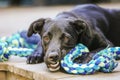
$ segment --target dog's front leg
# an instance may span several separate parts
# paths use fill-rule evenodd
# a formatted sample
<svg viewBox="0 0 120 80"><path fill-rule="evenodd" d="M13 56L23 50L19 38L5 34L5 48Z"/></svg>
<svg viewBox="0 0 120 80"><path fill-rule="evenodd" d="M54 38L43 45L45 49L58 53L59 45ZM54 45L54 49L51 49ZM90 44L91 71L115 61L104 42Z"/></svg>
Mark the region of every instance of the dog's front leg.
<svg viewBox="0 0 120 80"><path fill-rule="evenodd" d="M41 42L39 42L37 47L34 51L29 57L28 55L27 62L29 64L34 64L43 62L44 55L42 45L41 47Z"/></svg>
<svg viewBox="0 0 120 80"><path fill-rule="evenodd" d="M96 53L106 48L113 47L114 46L112 42L111 42L106 38L102 35L98 35L100 34L96 35L96 36L93 41L93 42L90 43L94 43L89 47L91 50L92 51L88 52L80 57L79 56L76 60L75 58L75 62L80 63L88 63Z"/></svg>
<svg viewBox="0 0 120 80"><path fill-rule="evenodd" d="M113 47L114 46L112 42L110 42L107 38L103 37L99 36L101 37L98 36L98 40L97 38L98 43L96 43L93 45L92 46L92 47L97 45L99 47L87 53L88 54L84 57L83 62L84 63L89 62L95 54L102 50L106 48Z"/></svg>
<svg viewBox="0 0 120 80"><path fill-rule="evenodd" d="M74 60L76 63L87 63L92 59L95 54L104 49L106 48L104 47L100 47L102 48L99 48L95 50L88 52L87 52L83 55ZM108 47L110 47L109 45Z"/></svg>

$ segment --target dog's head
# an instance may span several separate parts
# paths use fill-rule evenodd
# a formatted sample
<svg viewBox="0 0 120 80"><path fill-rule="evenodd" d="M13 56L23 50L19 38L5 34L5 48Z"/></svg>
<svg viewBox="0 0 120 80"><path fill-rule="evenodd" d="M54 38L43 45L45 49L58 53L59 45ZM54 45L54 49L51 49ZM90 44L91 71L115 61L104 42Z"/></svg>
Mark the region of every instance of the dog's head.
<svg viewBox="0 0 120 80"><path fill-rule="evenodd" d="M51 68L51 71L54 71L59 70L60 66L59 63L61 59L62 58L79 42L77 41L81 38L79 37L82 33L83 35L85 31L87 27L87 26L85 22L81 20L64 19L43 19L43 18L33 22L30 27L28 31L28 36L30 36L34 33L36 33L40 34L40 35L42 39L42 45L44 49L44 55L45 53L44 60L47 65L50 70Z"/></svg>

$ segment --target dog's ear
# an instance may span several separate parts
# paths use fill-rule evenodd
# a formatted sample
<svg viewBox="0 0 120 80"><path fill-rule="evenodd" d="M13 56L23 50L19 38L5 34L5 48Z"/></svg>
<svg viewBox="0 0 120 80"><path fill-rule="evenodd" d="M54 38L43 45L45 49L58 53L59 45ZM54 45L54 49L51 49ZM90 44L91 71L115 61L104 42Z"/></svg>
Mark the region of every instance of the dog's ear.
<svg viewBox="0 0 120 80"><path fill-rule="evenodd" d="M75 21L71 21L70 24L71 26L72 24L73 28L75 28L77 33L79 34L85 31L87 27L87 25L84 21L80 20L73 20Z"/></svg>
<svg viewBox="0 0 120 80"><path fill-rule="evenodd" d="M33 22L30 26L28 30L27 36L29 37L33 35L32 34L36 33L34 34L39 33L41 32L45 22L45 20L46 19L42 18L40 19L39 19Z"/></svg>

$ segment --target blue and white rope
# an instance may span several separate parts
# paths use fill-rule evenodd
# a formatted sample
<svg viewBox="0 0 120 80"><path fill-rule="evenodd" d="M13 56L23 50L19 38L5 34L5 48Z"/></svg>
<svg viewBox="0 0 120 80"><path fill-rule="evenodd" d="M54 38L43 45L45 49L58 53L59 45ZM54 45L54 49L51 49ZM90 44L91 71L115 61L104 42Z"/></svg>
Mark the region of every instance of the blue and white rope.
<svg viewBox="0 0 120 80"><path fill-rule="evenodd" d="M24 31L16 33L11 36L7 37L4 37L0 38L0 62L3 61L7 61L10 56L13 55L19 56L22 57L26 57L30 55L34 50L37 46L37 44L40 40L40 37L37 35L33 35L32 37L28 38L27 35L27 31Z"/></svg>
<svg viewBox="0 0 120 80"><path fill-rule="evenodd" d="M116 68L118 64L115 60L115 59L120 58L120 47L113 47L102 50L95 55L94 56L90 62L85 64L81 64L75 63L73 62L75 58L78 58L76 57L80 56L84 54L88 54L84 52L89 52L88 48L82 44L79 44L69 52L61 61L61 65L64 70L68 73L73 74L92 74L96 72L96 71L107 72L111 72Z"/></svg>

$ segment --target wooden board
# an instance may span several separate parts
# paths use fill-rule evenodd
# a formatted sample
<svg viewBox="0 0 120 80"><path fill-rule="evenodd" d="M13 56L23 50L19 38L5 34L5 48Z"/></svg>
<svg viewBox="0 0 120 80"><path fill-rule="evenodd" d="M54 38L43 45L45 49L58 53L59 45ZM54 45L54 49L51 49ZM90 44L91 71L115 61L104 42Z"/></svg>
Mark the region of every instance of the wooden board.
<svg viewBox="0 0 120 80"><path fill-rule="evenodd" d="M90 75L73 75L64 73L59 71L57 72L51 72L49 71L44 63L36 64L26 64L25 62L17 63L12 63L9 62L5 63L0 63L0 76L2 73L3 78L5 75L7 78L7 80L12 80L16 80L21 77L22 78L19 80L23 80L21 79L25 80L84 80L82 79L87 80L119 80L120 78L120 64L118 66L112 73L106 73L98 72L94 74ZM3 71L5 71L6 72L7 70L7 75L3 74L4 73ZM3 70L1 69L3 69L2 64L5 67L7 67ZM119 63L120 63L120 61L118 61ZM0 79L0 80L4 80L2 79ZM9 76L9 79L8 78ZM10 78L11 76L11 79Z"/></svg>

